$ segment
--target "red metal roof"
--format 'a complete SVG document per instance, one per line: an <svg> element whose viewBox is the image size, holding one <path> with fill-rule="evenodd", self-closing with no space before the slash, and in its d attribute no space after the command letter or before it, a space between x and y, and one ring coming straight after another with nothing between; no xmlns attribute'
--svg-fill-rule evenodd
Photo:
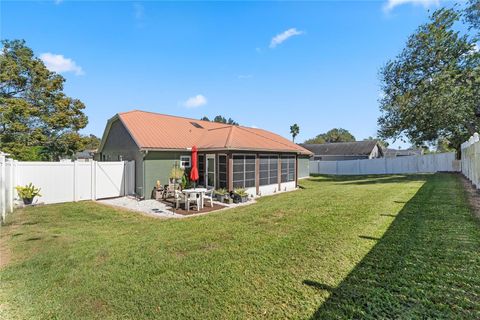
<svg viewBox="0 0 480 320"><path fill-rule="evenodd" d="M200 151L208 149L231 150L249 150L268 151L291 152L308 155L312 154L310 151L274 133L261 129L237 126L155 113L136 110L120 113L118 113L119 118L125 126L141 149L185 149L196 145Z"/></svg>

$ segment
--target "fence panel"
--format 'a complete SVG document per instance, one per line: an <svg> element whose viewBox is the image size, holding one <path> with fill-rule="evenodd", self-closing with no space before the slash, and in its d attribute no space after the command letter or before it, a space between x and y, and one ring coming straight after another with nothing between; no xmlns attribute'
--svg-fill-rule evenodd
<svg viewBox="0 0 480 320"><path fill-rule="evenodd" d="M98 162L94 161L86 162L20 162L7 159L5 154L0 153L0 213L3 222L6 214L13 211L15 201L21 201L16 194L15 186L23 186L30 183L41 189L41 197L35 199L36 203L40 202L47 204L114 197L133 194L135 189L135 161L121 162Z"/></svg>
<svg viewBox="0 0 480 320"><path fill-rule="evenodd" d="M311 169L311 174L355 175L384 174L401 174L428 173L440 171L459 171L455 161L455 153L450 153L432 154L420 156L410 156L391 158L369 159L338 161L311 161L310 167Z"/></svg>
<svg viewBox="0 0 480 320"><path fill-rule="evenodd" d="M43 196L35 200L47 203L58 203L74 201L74 191L75 193L74 183L75 179L74 162L17 162L17 185L23 186L31 183L35 186L41 188L40 194Z"/></svg>
<svg viewBox="0 0 480 320"><path fill-rule="evenodd" d="M462 144L461 149L461 160L462 174L470 180L476 187L480 189L480 138L478 133L475 133L469 140Z"/></svg>

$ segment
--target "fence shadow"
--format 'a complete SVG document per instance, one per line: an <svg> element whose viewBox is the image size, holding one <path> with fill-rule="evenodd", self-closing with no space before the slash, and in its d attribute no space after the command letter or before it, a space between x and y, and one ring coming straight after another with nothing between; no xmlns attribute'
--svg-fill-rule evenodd
<svg viewBox="0 0 480 320"><path fill-rule="evenodd" d="M377 240L375 246L336 288L317 282L313 279L307 279L303 283L314 288L329 291L331 295L310 318L313 319L405 318L443 318L451 316L462 318L478 318L480 313L480 225L473 218L460 189L451 188L458 182L456 175L438 174L430 177L417 193L402 209L383 236L379 239L365 235L360 236L364 239Z"/></svg>
<svg viewBox="0 0 480 320"><path fill-rule="evenodd" d="M306 179L309 181L316 182L335 182L336 184L347 185L363 185L374 184L397 183L401 183L407 181L427 181L429 174L415 174L409 175L399 174L391 175L364 175L360 176L354 175L341 175L337 176L325 175L312 175L313 178ZM320 177L322 179L314 179Z"/></svg>

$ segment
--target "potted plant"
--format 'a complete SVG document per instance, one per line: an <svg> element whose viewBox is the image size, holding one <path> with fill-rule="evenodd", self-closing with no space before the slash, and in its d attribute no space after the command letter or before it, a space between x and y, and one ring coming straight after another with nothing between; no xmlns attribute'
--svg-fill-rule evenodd
<svg viewBox="0 0 480 320"><path fill-rule="evenodd" d="M225 202L225 199L228 194L227 190L224 188L220 189L215 190L215 194L217 201L222 202L222 203Z"/></svg>
<svg viewBox="0 0 480 320"><path fill-rule="evenodd" d="M184 169L182 168L177 167L173 166L171 170L170 175L169 177L172 183L175 181L176 183L180 184L182 183L182 179L185 173Z"/></svg>
<svg viewBox="0 0 480 320"><path fill-rule="evenodd" d="M18 195L23 201L25 205L29 205L32 204L33 200L36 196L40 197L41 196L40 192L40 188L37 188L31 183L25 186L17 186L16 188Z"/></svg>
<svg viewBox="0 0 480 320"><path fill-rule="evenodd" d="M246 191L246 189L240 188L236 189L235 189L233 193L233 198L235 203L243 203L248 201L248 194Z"/></svg>

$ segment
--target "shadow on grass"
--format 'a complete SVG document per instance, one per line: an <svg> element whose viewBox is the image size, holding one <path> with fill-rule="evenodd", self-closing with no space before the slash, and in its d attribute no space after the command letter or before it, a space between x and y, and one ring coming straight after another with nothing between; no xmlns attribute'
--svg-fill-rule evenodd
<svg viewBox="0 0 480 320"><path fill-rule="evenodd" d="M473 217L466 202L458 178L454 175L438 174L430 177L417 193L404 207L383 236L363 259L336 288L330 288L313 280L304 280L304 284L331 292L330 296L313 315L311 319L352 319L395 318L405 319L418 318L447 318L480 319L480 225ZM372 237L360 236L367 239Z"/></svg>
<svg viewBox="0 0 480 320"><path fill-rule="evenodd" d="M331 292L335 290L335 288L331 286L325 284L310 280L304 280L303 283L304 284L316 289L321 290L323 290Z"/></svg>
<svg viewBox="0 0 480 320"><path fill-rule="evenodd" d="M368 240L378 241L382 239L380 238L374 237L362 235L359 235L359 239L360 238Z"/></svg>

